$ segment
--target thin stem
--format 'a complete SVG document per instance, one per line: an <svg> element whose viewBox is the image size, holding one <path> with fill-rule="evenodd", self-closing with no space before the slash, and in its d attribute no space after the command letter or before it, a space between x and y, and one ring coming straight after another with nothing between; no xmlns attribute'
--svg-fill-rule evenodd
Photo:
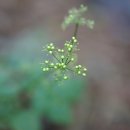
<svg viewBox="0 0 130 130"><path fill-rule="evenodd" d="M52 53L53 57L59 62L61 63L61 61L56 57L54 53Z"/></svg>
<svg viewBox="0 0 130 130"><path fill-rule="evenodd" d="M65 63L67 65L68 58L67 56Z"/></svg>
<svg viewBox="0 0 130 130"><path fill-rule="evenodd" d="M67 65L72 61L70 60L65 64Z"/></svg>
<svg viewBox="0 0 130 130"><path fill-rule="evenodd" d="M76 38L77 38L78 31L79 25L79 23L76 23L75 26L75 28L73 36ZM68 60L70 56L71 55L69 55L66 60L65 63L65 64L69 64L71 62L69 61ZM71 54L73 50L72 50L68 53ZM74 44L72 41L72 46Z"/></svg>
<svg viewBox="0 0 130 130"><path fill-rule="evenodd" d="M77 36L79 25L77 22L75 25L75 28L73 36L76 38L77 38Z"/></svg>
<svg viewBox="0 0 130 130"><path fill-rule="evenodd" d="M72 71L74 74L75 72L74 71L68 68L65 69Z"/></svg>

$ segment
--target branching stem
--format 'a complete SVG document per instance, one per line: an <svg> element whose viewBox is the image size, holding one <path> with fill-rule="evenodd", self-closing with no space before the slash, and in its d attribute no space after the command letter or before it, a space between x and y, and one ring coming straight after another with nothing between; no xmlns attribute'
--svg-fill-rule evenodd
<svg viewBox="0 0 130 130"><path fill-rule="evenodd" d="M61 61L56 57L54 53L52 53L53 57L59 62L61 63Z"/></svg>

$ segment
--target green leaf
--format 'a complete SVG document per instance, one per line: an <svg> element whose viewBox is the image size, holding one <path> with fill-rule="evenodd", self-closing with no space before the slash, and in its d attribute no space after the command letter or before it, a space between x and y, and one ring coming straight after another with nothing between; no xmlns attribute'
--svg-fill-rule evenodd
<svg viewBox="0 0 130 130"><path fill-rule="evenodd" d="M49 110L51 102L53 101L53 98L51 94L50 86L43 86L45 85L37 87L37 90L36 88L33 94L32 101L32 107L36 112L40 114L45 113L46 115L48 110ZM51 87L53 87L52 85Z"/></svg>
<svg viewBox="0 0 130 130"><path fill-rule="evenodd" d="M42 114L47 118L53 122L58 123L64 124L68 124L71 123L72 119L72 107L73 103L75 103L79 98L84 87L83 83L84 84L83 80L79 79L73 79L69 80L66 81L62 82L61 83L61 84L54 82L50 82L46 81L49 84L45 84L45 82L43 86L40 86L36 88L33 94L32 101L32 106L35 111L40 114Z"/></svg>
<svg viewBox="0 0 130 130"><path fill-rule="evenodd" d="M72 114L71 107L69 105L62 102L53 102L51 105L49 115L48 116L50 120L56 123L61 124L68 124L72 122Z"/></svg>
<svg viewBox="0 0 130 130"><path fill-rule="evenodd" d="M3 96L13 96L17 94L19 92L19 88L16 86L0 86L0 97Z"/></svg>
<svg viewBox="0 0 130 130"><path fill-rule="evenodd" d="M38 115L34 113L36 112L30 111L25 111L24 113L24 111L20 113L14 117L13 118L11 122L11 124L14 130L40 130L39 126L40 128L39 120L40 122Z"/></svg>
<svg viewBox="0 0 130 130"><path fill-rule="evenodd" d="M68 80L66 81L61 84L62 85L58 87L56 86L52 88L53 90L53 91L54 98L58 98L56 99L64 101L71 105L76 102L79 98L81 94L82 90L83 92L84 86L84 81L79 78L74 78L70 80Z"/></svg>

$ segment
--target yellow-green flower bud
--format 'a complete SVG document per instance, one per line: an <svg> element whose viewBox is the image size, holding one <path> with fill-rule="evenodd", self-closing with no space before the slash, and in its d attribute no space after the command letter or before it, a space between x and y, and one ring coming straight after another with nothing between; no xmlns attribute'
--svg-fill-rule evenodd
<svg viewBox="0 0 130 130"><path fill-rule="evenodd" d="M77 66L80 68L83 66L79 65Z"/></svg>
<svg viewBox="0 0 130 130"><path fill-rule="evenodd" d="M58 49L58 52L61 52L61 49Z"/></svg>
<svg viewBox="0 0 130 130"><path fill-rule="evenodd" d="M61 58L62 59L66 58L62 55Z"/></svg>
<svg viewBox="0 0 130 130"><path fill-rule="evenodd" d="M62 52L64 52L63 48L61 51Z"/></svg>
<svg viewBox="0 0 130 130"><path fill-rule="evenodd" d="M87 69L85 68L82 70L87 71Z"/></svg>
<svg viewBox="0 0 130 130"><path fill-rule="evenodd" d="M55 69L57 69L57 66L54 66Z"/></svg>
<svg viewBox="0 0 130 130"><path fill-rule="evenodd" d="M64 76L64 80L68 79L68 77L66 76Z"/></svg>
<svg viewBox="0 0 130 130"><path fill-rule="evenodd" d="M71 38L74 40L77 38L73 37Z"/></svg>
<svg viewBox="0 0 130 130"><path fill-rule="evenodd" d="M74 47L72 46L74 45L69 45L70 48Z"/></svg>
<svg viewBox="0 0 130 130"><path fill-rule="evenodd" d="M86 76L86 73L81 74L84 76Z"/></svg>
<svg viewBox="0 0 130 130"><path fill-rule="evenodd" d="M43 68L43 71L46 71L46 68Z"/></svg>
<svg viewBox="0 0 130 130"><path fill-rule="evenodd" d="M47 64L50 62L47 60L44 62Z"/></svg>
<svg viewBox="0 0 130 130"><path fill-rule="evenodd" d="M52 50L56 48L54 47L53 45L51 48Z"/></svg>
<svg viewBox="0 0 130 130"><path fill-rule="evenodd" d="M66 65L63 65L64 70L66 67Z"/></svg>
<svg viewBox="0 0 130 130"><path fill-rule="evenodd" d="M48 45L47 48L48 49L52 48Z"/></svg>
<svg viewBox="0 0 130 130"><path fill-rule="evenodd" d="M78 74L81 74L81 71L78 71Z"/></svg>
<svg viewBox="0 0 130 130"><path fill-rule="evenodd" d="M74 40L75 44L77 41L75 38Z"/></svg>
<svg viewBox="0 0 130 130"><path fill-rule="evenodd" d="M46 68L46 71L49 71L49 68Z"/></svg>
<svg viewBox="0 0 130 130"><path fill-rule="evenodd" d="M52 54L52 51L49 51L50 54Z"/></svg>
<svg viewBox="0 0 130 130"><path fill-rule="evenodd" d="M50 43L50 46L53 46L53 43Z"/></svg>
<svg viewBox="0 0 130 130"><path fill-rule="evenodd" d="M74 61L74 58L71 58L71 61Z"/></svg>
<svg viewBox="0 0 130 130"><path fill-rule="evenodd" d="M71 51L73 49L69 48L68 47L68 51Z"/></svg>
<svg viewBox="0 0 130 130"><path fill-rule="evenodd" d="M75 66L76 69L78 69L78 66Z"/></svg>
<svg viewBox="0 0 130 130"><path fill-rule="evenodd" d="M54 66L54 63L49 64L52 66Z"/></svg>

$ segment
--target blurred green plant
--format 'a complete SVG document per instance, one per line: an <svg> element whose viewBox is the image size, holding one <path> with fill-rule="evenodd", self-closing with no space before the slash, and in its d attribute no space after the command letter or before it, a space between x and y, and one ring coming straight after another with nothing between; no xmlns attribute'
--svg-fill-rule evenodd
<svg viewBox="0 0 130 130"><path fill-rule="evenodd" d="M25 59L25 56L22 51L23 59L14 57L19 53L19 49L17 47L17 52L12 55L8 57L0 57L0 114L0 130L41 130L41 118L45 118L50 122L60 125L67 125L72 122L73 118L73 111L72 106L79 100L84 88L84 80L79 77L74 77L65 81L59 88L59 83L52 79L49 73L44 73L39 69L38 64L35 64ZM71 41L65 43L65 47L66 51L59 48L58 52L62 54L60 57L60 61L64 61L64 63L70 62L74 63L73 58L74 55L69 55L68 60L64 60L65 52L73 51L72 50L77 48L69 46L73 43L77 45L77 41L76 37L72 37ZM79 70L83 74L86 69L80 65L76 65L75 68L75 72L79 74ZM64 65L60 62L54 65L62 69L64 68ZM45 60L45 65L49 66L53 66L53 64ZM49 53L53 48L53 44L51 44L49 49L47 45L48 51ZM30 40L32 46L32 41L36 41L35 40L33 35L33 40ZM30 42L25 39L23 40L25 43ZM64 74L64 79L68 79L67 78ZM21 46L21 40L20 43ZM30 49L30 44L29 47ZM44 121L43 124L44 126Z"/></svg>
<svg viewBox="0 0 130 130"><path fill-rule="evenodd" d="M50 43L44 47L43 47L45 52L46 51L48 56L48 52L53 58L50 60L45 60L42 64L42 69L44 72L48 72L52 71L56 80L60 80L65 79L63 80L69 79L69 78L72 72L73 75L79 74L78 75L86 76L87 69L81 65L75 65L77 61L77 56L76 51L78 51L77 45L79 44L77 40L77 35L79 26L82 25L87 25L88 28L93 29L94 23L94 21L86 18L82 17L85 12L87 11L87 7L83 5L81 5L79 9L75 8L74 8L68 11L69 15L67 16L62 24L63 30L71 24L75 24L75 28L74 33L71 40L70 41L66 41L64 45L64 48L62 49L57 48L53 43Z"/></svg>
<svg viewBox="0 0 130 130"><path fill-rule="evenodd" d="M94 20L84 18L83 16L88 9L87 6L82 5L81 4L79 9L75 8L72 8L70 11L69 9L68 16L66 16L63 23L62 24L62 28L64 29L70 25L71 24L75 24L77 26L82 25L86 25L88 28L93 29L95 21L94 23Z"/></svg>
<svg viewBox="0 0 130 130"><path fill-rule="evenodd" d="M13 68L10 63L11 62L8 62L8 66L2 62L1 64L2 74L0 80L1 84L0 89L0 129L9 128L13 129L14 130L40 130L40 125L41 127L40 121L41 117L48 119L49 121L60 125L64 125L68 124L73 120L72 111L72 105L76 103L79 99L82 90L84 85L83 86L84 83L82 79L75 79L67 80L60 88L57 82L50 81L49 75L47 75L43 74L37 66L33 67L31 67L27 69L21 65L20 63L18 67L11 70ZM27 64L26 66L32 66L28 64ZM16 75L13 75L15 71ZM20 62L22 61L18 61L16 62Z"/></svg>

